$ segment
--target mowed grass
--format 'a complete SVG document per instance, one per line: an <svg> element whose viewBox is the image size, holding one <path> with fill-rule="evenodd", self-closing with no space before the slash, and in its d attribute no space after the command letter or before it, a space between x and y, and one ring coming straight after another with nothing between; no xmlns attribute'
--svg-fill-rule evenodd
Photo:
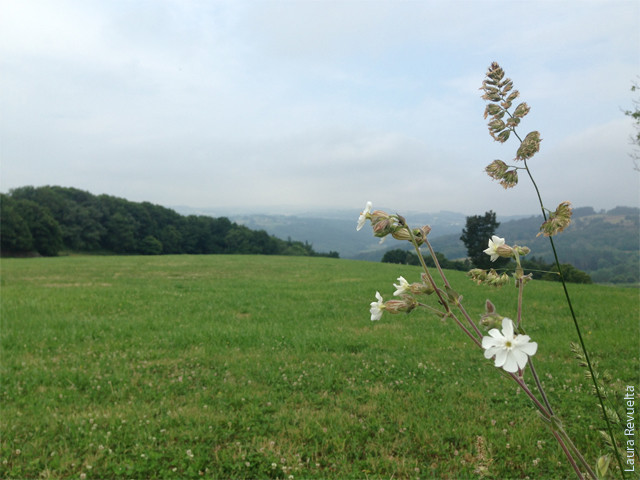
<svg viewBox="0 0 640 480"><path fill-rule="evenodd" d="M0 478L567 478L573 475L561 451L523 394L493 366L453 323L441 321L423 311L393 316L385 314L380 322L370 322L368 309L377 289L389 299L398 275L417 282L421 271L415 267L321 258L221 256L77 257L2 260L0 427ZM551 400L574 440L592 462L602 450L598 429L603 428L590 387L568 347L576 338L559 283L531 282L525 293L525 320L528 334L540 344L535 363ZM638 386L638 290L591 285L569 285L591 354L613 376L612 387L622 410L626 384ZM485 298L491 298L503 315L515 316L516 290L507 286L499 291L474 285L460 272L450 272L450 279L475 319L482 313Z"/></svg>

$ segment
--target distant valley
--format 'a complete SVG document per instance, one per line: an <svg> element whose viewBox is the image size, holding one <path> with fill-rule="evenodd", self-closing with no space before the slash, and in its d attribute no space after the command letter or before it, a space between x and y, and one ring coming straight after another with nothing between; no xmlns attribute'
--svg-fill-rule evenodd
<svg viewBox="0 0 640 480"><path fill-rule="evenodd" d="M591 207L574 208L572 225L555 239L561 262L568 263L590 274L595 282L633 284L640 282L640 268L638 259L640 244L640 209L633 207L617 207L608 211L596 211ZM334 210L334 211L300 213L295 215L248 214L244 213L229 216L230 220L253 229L261 230L285 240L289 238L311 243L317 251L337 251L341 258L380 261L385 252L390 249L409 247L390 238L380 245L380 239L373 237L369 227L357 232L355 227L359 211ZM466 222L466 215L447 211L435 213L407 213L406 218L412 225L419 226L427 224L432 227L431 242L435 250L442 253L449 259L466 258L466 250L459 238ZM498 235L506 238L509 243L529 246L532 251L531 255L551 262L553 258L547 238L536 236L543 220L541 216L527 216L497 217L501 224L497 231ZM190 209L181 213L213 215L214 211Z"/></svg>

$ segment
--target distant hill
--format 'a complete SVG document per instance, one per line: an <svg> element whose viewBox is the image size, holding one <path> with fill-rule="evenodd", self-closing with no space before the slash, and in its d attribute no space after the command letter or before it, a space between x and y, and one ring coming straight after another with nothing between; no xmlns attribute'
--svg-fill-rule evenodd
<svg viewBox="0 0 640 480"><path fill-rule="evenodd" d="M640 283L640 268L638 262L640 243L640 209L633 207L617 207L611 210L597 212L591 207L574 208L572 224L566 231L556 237L556 244L562 263L569 263L591 275L593 281L603 283ZM253 229L263 230L280 238L294 238L311 243L319 251L337 251L342 258L379 261L387 250L399 248L401 244L391 239L380 244L367 228L357 233L355 228L358 212L335 211L294 215L241 214L229 217L235 222ZM408 213L405 217L415 226L428 224L432 227L431 242L435 250L452 260L466 257L466 250L459 238L466 222L465 214L450 212L432 213ZM528 245L532 250L531 255L549 262L553 259L548 239L536 236L543 220L541 216L497 217L501 224L497 233L511 244Z"/></svg>
<svg viewBox="0 0 640 480"><path fill-rule="evenodd" d="M370 230L355 231L359 211L343 212L335 212L314 213L295 215L237 215L230 218L235 222L253 229L262 229L275 236L285 239L290 237L309 242L317 249L323 251L337 251L342 258L347 258L379 261L392 242L380 244L380 239L372 236ZM461 231L467 218L462 214L451 212L440 212L435 214L408 214L406 218L411 218L412 223L418 226L429 224L442 235Z"/></svg>
<svg viewBox="0 0 640 480"><path fill-rule="evenodd" d="M316 252L310 243L295 241L290 238L286 241L269 234L263 230L253 230L243 225L239 225L224 217L214 217L202 215L181 215L173 210L146 202L139 203L107 195L96 195L74 188L54 186L31 187L27 186L11 190L8 194L0 194L0 256L56 256L61 252L105 253L157 255L162 254L247 254L325 256L339 257L337 252L321 253Z"/></svg>
<svg viewBox="0 0 640 480"><path fill-rule="evenodd" d="M640 209L633 207L617 207L611 210L597 212L591 207L575 208L571 225L554 239L561 263L568 263L588 273L595 283L629 283L636 284L640 282L640 264L639 260L640 242ZM549 262L553 262L553 256L548 239L542 236L536 237L543 219L541 215L508 221L503 221L496 232L500 237L504 237L509 244L525 245L532 249L531 255ZM466 256L466 250L459 238L459 233L436 238L432 242L434 249L442 253L449 259L456 259Z"/></svg>

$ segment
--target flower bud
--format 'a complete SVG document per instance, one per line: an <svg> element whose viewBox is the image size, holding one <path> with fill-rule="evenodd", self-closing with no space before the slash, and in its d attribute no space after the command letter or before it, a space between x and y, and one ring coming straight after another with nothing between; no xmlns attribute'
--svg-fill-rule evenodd
<svg viewBox="0 0 640 480"><path fill-rule="evenodd" d="M416 283L418 282L410 284L410 289L411 293L415 295L420 294L424 294L428 295L433 294L435 290L432 285L424 283Z"/></svg>
<svg viewBox="0 0 640 480"><path fill-rule="evenodd" d="M473 269L468 272L468 276L479 285L483 283L486 280L487 276L487 272L486 270L475 268L477 269Z"/></svg>
<svg viewBox="0 0 640 480"><path fill-rule="evenodd" d="M481 316L480 324L489 329L495 328L499 328L501 326L503 317L495 312L491 314L485 314Z"/></svg>
<svg viewBox="0 0 640 480"><path fill-rule="evenodd" d="M505 244L504 244L497 246L496 251L496 252L500 257L507 258L511 258L514 256L514 252L513 248Z"/></svg>
<svg viewBox="0 0 640 480"><path fill-rule="evenodd" d="M525 246L522 247L517 245L513 247L517 254L521 256L524 256L530 253L531 249Z"/></svg>
<svg viewBox="0 0 640 480"><path fill-rule="evenodd" d="M395 314L402 312L408 313L416 307L417 303L412 297L403 294L401 300L396 299L385 301L384 308L388 313Z"/></svg>
<svg viewBox="0 0 640 480"><path fill-rule="evenodd" d="M390 220L386 219L381 219L373 225L373 230L374 236L383 237L387 235L393 231L393 229Z"/></svg>
<svg viewBox="0 0 640 480"><path fill-rule="evenodd" d="M376 223L379 221L386 220L390 219L391 216L385 212L380 210L375 210L370 214L372 223Z"/></svg>
<svg viewBox="0 0 640 480"><path fill-rule="evenodd" d="M403 241L404 240L410 241L411 237L406 227L399 227L393 230L392 234L393 238Z"/></svg>

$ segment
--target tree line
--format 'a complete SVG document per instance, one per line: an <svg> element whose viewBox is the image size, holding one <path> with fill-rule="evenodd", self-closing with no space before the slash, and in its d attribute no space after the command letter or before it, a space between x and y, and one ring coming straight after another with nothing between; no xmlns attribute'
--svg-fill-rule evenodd
<svg viewBox="0 0 640 480"><path fill-rule="evenodd" d="M307 242L278 239L263 230L256 231L235 223L224 217L214 218L209 216L193 215L184 216L168 208L146 202L139 203L108 195L96 195L75 188L55 186L32 187L26 186L10 190L8 194L0 194L0 255L5 256L27 256L32 255L55 256L64 251L102 253L156 255L167 254L253 254L339 257L337 252L319 253Z"/></svg>

